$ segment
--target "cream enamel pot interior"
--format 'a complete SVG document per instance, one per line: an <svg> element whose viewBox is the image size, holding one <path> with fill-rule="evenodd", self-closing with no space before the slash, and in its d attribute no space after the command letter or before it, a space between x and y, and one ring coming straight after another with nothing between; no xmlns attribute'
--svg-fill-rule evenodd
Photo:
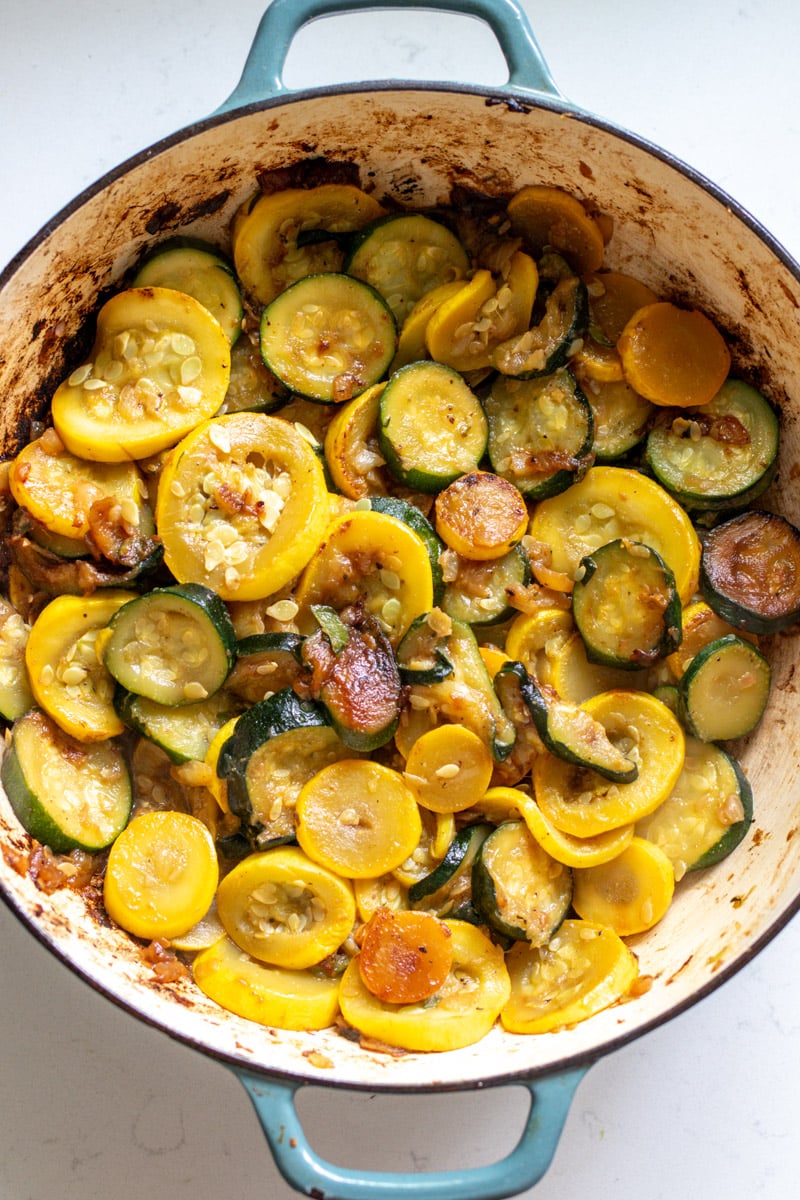
<svg viewBox="0 0 800 1200"><path fill-rule="evenodd" d="M800 409L800 268L744 211L707 181L657 148L570 105L555 89L522 14L511 0L419 4L483 16L496 34L510 67L510 84L499 89L386 82L289 94L280 79L287 46L302 23L323 13L374 7L356 0L276 0L267 11L239 87L223 110L128 161L77 198L18 255L0 276L0 392L4 399L0 425L6 454L13 453L49 400L53 387L81 354L92 314L152 239L179 231L222 241L236 207L256 188L256 171L314 155L357 162L367 185L410 205L444 202L455 183L504 194L527 182L553 183L590 199L615 222L606 263L636 275L665 295L703 307L727 333L738 369L781 407L783 436L779 475L765 502L800 523L795 481ZM545 1037L519 1037L496 1031L475 1047L436 1056L408 1054L396 1059L365 1051L332 1031L306 1035L263 1029L218 1010L188 982L157 985L132 944L80 895L64 890L46 898L12 864L28 843L3 797L0 801L0 881L6 902L40 940L84 979L133 1014L234 1068L250 1091L280 1167L294 1187L323 1196L484 1196L513 1195L534 1183L547 1167L575 1084L591 1062L689 1006L740 968L793 916L800 904L800 840L792 803L800 766L800 720L792 684L798 647L792 631L768 646L775 681L770 707L758 732L738 751L753 785L756 819L748 838L722 866L683 880L671 910L651 932L631 940L643 974L654 977L650 991L579 1026ZM375 1090L469 1089L511 1081L529 1085L534 1102L523 1139L511 1158L484 1171L402 1177L354 1174L320 1161L307 1146L294 1109L294 1090L309 1082ZM322 1072L307 1055L320 1052L334 1067Z"/></svg>

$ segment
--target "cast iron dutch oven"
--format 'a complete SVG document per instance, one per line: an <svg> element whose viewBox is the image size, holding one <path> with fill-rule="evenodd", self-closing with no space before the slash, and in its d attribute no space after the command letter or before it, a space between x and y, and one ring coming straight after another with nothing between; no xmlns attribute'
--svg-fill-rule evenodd
<svg viewBox="0 0 800 1200"><path fill-rule="evenodd" d="M289 93L280 78L289 44L306 21L328 13L402 4L397 0L274 0L263 18L239 85L221 110L135 157L88 189L49 223L0 275L0 396L0 436L6 456L15 453L58 382L79 358L81 329L152 239L177 231L223 241L235 210L256 188L256 172L312 156L356 162L377 190L411 206L444 202L455 184L504 195L529 182L554 184L587 199L615 221L606 265L638 276L664 296L702 308L727 332L739 371L768 394L782 411L782 458L769 503L797 524L800 506L792 465L800 463L800 267L727 195L658 148L571 105L557 90L516 0L416 0L404 6L454 10L482 18L496 35L509 67L509 83L498 88L388 81ZM545 1036L514 1036L497 1029L475 1047L437 1055L407 1054L390 1062L330 1031L308 1034L267 1030L221 1011L186 981L157 985L129 940L67 888L47 898L8 865L28 844L4 798L0 799L0 883L8 905L40 940L73 970L130 1012L233 1068L251 1095L279 1167L294 1188L321 1197L496 1197L519 1193L538 1181L550 1162L576 1084L590 1063L688 1007L732 975L786 924L800 905L800 839L791 802L800 776L800 714L791 683L798 656L793 635L778 636L769 648L775 680L770 708L757 733L738 748L755 793L757 821L727 867L687 877L668 915L652 931L631 940L643 974L654 977L649 992L573 1028ZM306 1141L293 1100L299 1087L330 1084L374 1091L455 1090L515 1082L528 1088L533 1099L519 1146L504 1161L476 1170L409 1176L345 1171L317 1157ZM313 1065L315 1050L334 1065L324 1072Z"/></svg>

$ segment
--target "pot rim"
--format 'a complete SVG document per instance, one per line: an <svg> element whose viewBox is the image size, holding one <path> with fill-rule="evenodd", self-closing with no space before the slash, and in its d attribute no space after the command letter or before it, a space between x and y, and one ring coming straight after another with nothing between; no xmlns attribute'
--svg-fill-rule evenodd
<svg viewBox="0 0 800 1200"><path fill-rule="evenodd" d="M487 105L505 105L512 112L526 113L535 108L571 118L616 136L664 163L707 192L759 237L800 282L800 264L753 214L704 174L657 143L565 99L500 86L488 87L457 82L402 80L380 80L328 85L289 92L231 109L220 110L180 128L130 156L92 182L52 216L13 256L0 272L1 290L31 253L89 200L148 160L210 129L259 112L326 97L349 95L400 92L439 93L483 97Z"/></svg>
<svg viewBox="0 0 800 1200"><path fill-rule="evenodd" d="M383 80L341 84L299 90L217 112L189 124L133 154L95 180L58 211L18 250L0 273L1 291L35 250L88 201L150 159L213 128L249 116L294 104L331 97L400 93L439 94L482 98L487 106L502 105L522 115L536 109L571 118L620 139L676 171L723 206L731 216L746 226L800 283L800 265L781 243L746 209L708 177L656 143L561 98L514 89L457 83L407 80ZM711 979L646 1022L584 1050L564 1056L556 1063L504 1071L481 1079L395 1084L376 1079L366 1082L316 1079L289 1068L272 1069L259 1063L244 1064L233 1055L207 1044L203 1039L170 1027L108 988L79 961L74 960L38 926L35 917L18 907L0 875L0 897L36 940L93 989L127 1013L181 1043L238 1071L309 1086L392 1093L452 1092L509 1085L586 1067L683 1013L717 989L751 961L800 913L800 891L757 937L717 971Z"/></svg>

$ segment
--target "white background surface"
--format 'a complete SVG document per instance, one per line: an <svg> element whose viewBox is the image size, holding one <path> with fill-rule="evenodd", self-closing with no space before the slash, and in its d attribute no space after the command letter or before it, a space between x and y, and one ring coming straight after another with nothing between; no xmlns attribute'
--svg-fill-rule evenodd
<svg viewBox="0 0 800 1200"><path fill-rule="evenodd" d="M243 1090L229 1071L122 1013L63 968L0 905L0 1200L81 1200L85 1198L197 1200L228 1194L239 1200L289 1200L294 1194L278 1175ZM687 1193L736 1200L789 1200L800 1188L797 1130L800 1125L800 921L795 921L749 965L703 1003L593 1067L578 1089L552 1168L530 1195L537 1200L567 1200L588 1195L663 1200ZM131 154L214 110L235 87L263 5L261 0L135 0L0 0L0 266L75 194ZM570 99L668 149L723 187L800 258L800 77L797 70L797 0L679 0L657 5L635 0L529 0L524 4L556 82ZM308 1092L300 1106L310 1138L325 1155L366 1168L410 1171L483 1163L510 1151L525 1109L519 1092L505 1090L468 1096L397 1098ZM476 21L430 14L380 14L347 16L311 25L295 42L284 77L292 88L364 78L462 79L491 86L505 80L502 58L486 28Z"/></svg>

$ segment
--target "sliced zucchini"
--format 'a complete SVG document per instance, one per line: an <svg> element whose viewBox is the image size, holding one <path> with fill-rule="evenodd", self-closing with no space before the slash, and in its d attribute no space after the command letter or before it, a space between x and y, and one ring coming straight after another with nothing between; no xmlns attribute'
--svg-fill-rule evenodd
<svg viewBox="0 0 800 1200"><path fill-rule="evenodd" d="M529 515L524 498L515 484L488 470L474 470L461 475L437 495L434 508L436 531L448 547L463 557L478 561L497 560L521 541L528 529Z"/></svg>
<svg viewBox="0 0 800 1200"><path fill-rule="evenodd" d="M346 746L357 751L371 751L387 743L393 736L399 720L402 685L392 649L377 620L359 610L344 610L341 616L322 606L315 606L315 614L320 624L320 630L305 639L301 652L302 661L309 670L308 693L325 706L334 729Z"/></svg>
<svg viewBox="0 0 800 1200"><path fill-rule="evenodd" d="M467 810L488 790L493 776L494 761L483 739L469 729L459 725L448 724L438 726L422 734L413 744L407 757L403 777L421 807L439 814L451 814Z"/></svg>
<svg viewBox="0 0 800 1200"><path fill-rule="evenodd" d="M479 399L456 371L439 363L417 362L401 368L392 375L380 398L379 443L388 466L399 481L422 492L438 492L464 473L475 470L486 449L488 433L487 422Z"/></svg>
<svg viewBox="0 0 800 1200"><path fill-rule="evenodd" d="M584 279L587 286L589 305L589 325L581 347L574 356L580 371L599 383L623 382L622 364L617 347L618 340L627 322L639 308L656 302L660 297L639 280L621 272L604 271L592 274Z"/></svg>
<svg viewBox="0 0 800 1200"><path fill-rule="evenodd" d="M138 270L133 281L133 287L165 287L189 294L206 307L219 322L233 346L240 334L243 314L242 298L236 278L227 259L218 249L206 243L184 239L175 239L158 246L146 258Z"/></svg>
<svg viewBox="0 0 800 1200"><path fill-rule="evenodd" d="M385 215L365 226L356 236L343 270L371 285L385 298L400 326L419 299L434 288L466 275L470 265L468 254L455 235L442 223L421 213Z"/></svg>
<svg viewBox="0 0 800 1200"><path fill-rule="evenodd" d="M429 556L433 586L433 603L436 607L441 603L444 587L440 557L442 545L433 526L428 519L416 505L398 497L384 496L371 496L370 501L370 508L374 511L388 514L408 525L424 542Z"/></svg>
<svg viewBox="0 0 800 1200"><path fill-rule="evenodd" d="M359 934L359 969L361 980L370 994L386 1004L405 1005L424 1003L435 998L446 982L453 964L452 934L449 928L432 914L412 910L394 911L384 908L371 915L366 927Z"/></svg>
<svg viewBox="0 0 800 1200"><path fill-rule="evenodd" d="M502 950L482 930L463 920L450 919L447 923L451 935L452 967L439 993L420 1003L387 1004L369 991L362 979L358 956L351 960L342 977L339 994L341 1014L347 1025L358 1030L371 1043L389 1044L413 1052L453 1051L480 1041L493 1027L509 996L510 987Z"/></svg>
<svg viewBox="0 0 800 1200"><path fill-rule="evenodd" d="M236 644L236 662L226 682L226 689L249 704L254 704L283 689L292 685L299 676L302 668L301 650L303 639L298 634L277 632L251 635L239 639Z"/></svg>
<svg viewBox="0 0 800 1200"><path fill-rule="evenodd" d="M126 725L162 748L173 762L203 761L215 735L227 722L241 710L241 705L226 689L218 691L207 699L197 703L177 706L160 704L143 696L117 688L114 700L115 711Z"/></svg>
<svg viewBox="0 0 800 1200"><path fill-rule="evenodd" d="M295 839L295 809L297 798L305 782L323 767L340 758L354 756L330 726L327 712L321 704L299 698L289 687L250 707L238 720L232 735L221 748L217 764L217 773L227 784L227 801L231 811L242 820L244 833L256 849Z"/></svg>
<svg viewBox="0 0 800 1200"><path fill-rule="evenodd" d="M530 326L538 279L537 265L527 253L517 250L501 263L496 275L484 268L479 268L457 293L444 299L430 316L425 333L425 343L430 357L466 374L491 367L493 349L500 343L527 330Z"/></svg>
<svg viewBox="0 0 800 1200"><path fill-rule="evenodd" d="M29 538L36 546L61 559L72 560L87 558L91 555L91 548L85 536L67 536L51 529L24 508L18 507L12 516L12 528L14 536ZM88 520L85 531L88 532Z"/></svg>
<svg viewBox="0 0 800 1200"><path fill-rule="evenodd" d="M384 494L387 484L385 462L378 445L378 424L379 400L386 383L382 382L367 389L358 396L337 408L324 434L324 461L331 480L331 489L340 492L351 500L357 501L368 498L374 493Z"/></svg>
<svg viewBox="0 0 800 1200"><path fill-rule="evenodd" d="M423 703L434 722L462 724L480 736L497 762L502 762L511 752L516 736L515 727L498 699L470 625L441 615L449 625L449 632L440 634L433 656L423 649L421 660L423 672L426 662L440 663L439 653L452 667L452 672L434 682L413 684L410 704ZM401 669L408 658L403 654L400 658ZM442 624L437 620L434 628L442 629ZM414 662L418 647L413 647Z"/></svg>
<svg viewBox="0 0 800 1200"><path fill-rule="evenodd" d="M623 669L635 669L650 665L675 651L680 644L682 612L673 574L656 551L642 542L621 538L606 544L581 560L582 572L575 583L573 593L573 618L585 645L587 658L590 662Z"/></svg>
<svg viewBox="0 0 800 1200"><path fill-rule="evenodd" d="M529 585L531 577L529 560L522 546L518 545L499 558L488 562L476 561L455 556L455 578L445 583L441 607L451 617L477 627L499 624L509 619L515 611L510 601L513 594Z"/></svg>
<svg viewBox="0 0 800 1200"><path fill-rule="evenodd" d="M636 834L659 846L672 862L677 881L688 871L708 867L726 858L745 837L753 820L753 800L752 789L737 760L722 747L688 737L684 767L670 795L653 813L639 821L635 827Z"/></svg>
<svg viewBox="0 0 800 1200"><path fill-rule="evenodd" d="M482 844L493 828L489 823L479 823L464 828L455 836L442 860L432 872L409 887L408 900L412 908L419 908L433 913L439 917L455 917L459 919L476 920L477 915L472 904L472 872Z"/></svg>
<svg viewBox="0 0 800 1200"><path fill-rule="evenodd" d="M516 486L525 497L540 499L562 492L582 477L592 462L593 416L589 402L575 379L567 369L560 370L529 381L498 377L494 382L485 404L489 427L488 451L493 470Z"/></svg>
<svg viewBox="0 0 800 1200"><path fill-rule="evenodd" d="M711 642L700 650L690 663L679 683L679 712L682 722L693 735L703 741L727 740L744 736L756 727L764 713L769 697L771 670L768 661L754 645L735 634L728 634Z"/></svg>
<svg viewBox="0 0 800 1200"><path fill-rule="evenodd" d="M12 532L7 542L11 556L35 589L54 596L64 593L87 595L100 587L124 587L157 570L163 558L163 547L156 535L152 509L135 501L135 510L111 495L92 503L88 511L85 536L69 537L53 531L22 508L17 508L12 519Z"/></svg>
<svg viewBox="0 0 800 1200"><path fill-rule="evenodd" d="M648 435L646 453L648 465L659 482L687 508L702 511L741 507L750 503L770 485L776 468L779 442L778 416L762 394L742 381L729 379L707 404L695 409L670 410L664 420L658 422Z"/></svg>
<svg viewBox="0 0 800 1200"><path fill-rule="evenodd" d="M631 469L609 466L595 466L572 488L537 504L528 531L534 542L543 544L543 551L532 557L532 570L540 583L570 593L582 558L604 543L623 537L644 542L658 552L674 573L677 587L683 603L687 603L697 589L700 555L700 546L696 530L685 511L661 486L640 472Z"/></svg>
<svg viewBox="0 0 800 1200"><path fill-rule="evenodd" d="M123 589L140 584L143 578L157 570L163 558L163 547L156 538L129 538L126 555L132 564L126 568L118 567L107 561L81 557L64 557L49 550L23 535L13 534L8 538L8 546L12 561L19 569L33 590L55 597L65 594L85 596L99 589Z"/></svg>
<svg viewBox="0 0 800 1200"><path fill-rule="evenodd" d="M224 936L200 951L192 963L192 974L199 989L221 1007L246 1019L272 1028L302 1030L320 1029L334 1024L338 1011L339 979L307 970L292 970L267 964L247 954L230 938Z"/></svg>
<svg viewBox="0 0 800 1200"><path fill-rule="evenodd" d="M264 361L258 340L254 343L246 333L232 346L230 379L226 393L217 415L228 413L247 411L271 413L285 405L290 397L290 393L283 383L269 370Z"/></svg>
<svg viewBox="0 0 800 1200"><path fill-rule="evenodd" d="M629 455L645 438L654 407L651 402L642 397L624 380L597 381L590 377L584 381L583 373L577 373L592 410L594 431L593 452L598 463L616 463Z"/></svg>
<svg viewBox="0 0 800 1200"><path fill-rule="evenodd" d="M118 505L137 525L140 521L144 490L142 477L136 465L127 456L124 462L100 462L96 456L83 457L67 450L54 430L48 430L40 437L29 442L10 464L8 482L14 500L38 525L43 526L55 540L46 546L36 534L36 525L15 523L15 532L31 537L53 553L69 558L72 539L84 539L90 532L90 518L101 500Z"/></svg>
<svg viewBox="0 0 800 1200"><path fill-rule="evenodd" d="M557 930L569 911L572 895L572 871L554 859L537 843L523 821L508 821L501 824L484 839L473 868L472 888L474 904L487 923L499 934L517 940L525 940L536 946L546 944Z"/></svg>
<svg viewBox="0 0 800 1200"><path fill-rule="evenodd" d="M495 688L500 698L508 708L513 710L512 692L517 689L522 700L530 713L537 731L546 748L553 754L564 761L593 770L605 778L620 783L632 782L638 776L638 765L608 738L604 726L581 707L561 699L551 686L541 685L530 675L521 662L512 661L503 665L495 677Z"/></svg>
<svg viewBox="0 0 800 1200"><path fill-rule="evenodd" d="M664 704L645 692L615 690L594 695L582 704L589 714L604 725L609 738L637 763L639 770L635 779L625 785L605 780L596 772L566 762L551 754L543 754L536 759L532 774L534 794L539 808L556 827L577 837L589 837L630 824L653 811L672 791L683 764L685 736L679 721Z"/></svg>
<svg viewBox="0 0 800 1200"><path fill-rule="evenodd" d="M55 722L39 709L33 708L13 723L10 743L3 758L0 776L8 798L22 825L31 836L57 853L68 853L75 848L94 853L111 844L128 823L132 802L132 784L123 752L113 739L91 744L80 742L63 732Z"/></svg>
<svg viewBox="0 0 800 1200"><path fill-rule="evenodd" d="M429 684L441 681L454 673L454 668L443 647L442 633L438 621L429 619L430 614L423 614L415 619L398 646L396 657L402 680L407 684Z"/></svg>
<svg viewBox="0 0 800 1200"><path fill-rule="evenodd" d="M339 403L357 396L382 378L394 357L397 339L395 320L390 309L376 290L363 282L346 275L331 272L303 278L277 296L263 312L260 329L261 351L266 365L279 380L294 393L323 403Z"/></svg>
<svg viewBox="0 0 800 1200"><path fill-rule="evenodd" d="M577 276L569 276L558 281L546 299L544 316L539 323L526 331L499 344L491 353L491 365L503 375L519 379L531 379L551 374L565 365L576 344L586 331L588 320L588 308L586 286Z"/></svg>
<svg viewBox="0 0 800 1200"><path fill-rule="evenodd" d="M703 595L711 608L732 625L755 634L770 634L794 624L800 617L800 531L782 516L767 511L750 511L732 518L711 530L704 540L701 561L700 582Z"/></svg>
<svg viewBox="0 0 800 1200"><path fill-rule="evenodd" d="M205 699L219 690L229 675L235 656L236 634L226 608L216 593L199 584L187 583L154 590L129 602L115 614L109 625L110 635L103 648L103 662L110 673L124 689L165 705L189 704Z"/></svg>

